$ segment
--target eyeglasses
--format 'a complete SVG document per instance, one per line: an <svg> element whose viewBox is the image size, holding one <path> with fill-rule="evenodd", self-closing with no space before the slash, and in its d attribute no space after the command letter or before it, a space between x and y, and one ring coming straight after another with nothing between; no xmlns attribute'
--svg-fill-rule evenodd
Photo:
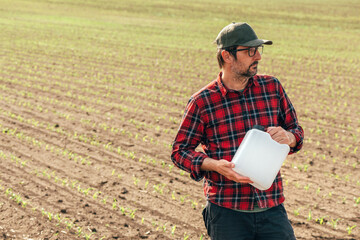
<svg viewBox="0 0 360 240"><path fill-rule="evenodd" d="M256 52L258 51L260 54L261 56L263 52L263 46L261 45L262 46L252 47L251 47L243 49L236 49L232 51L235 52L248 50L248 54L250 58L251 57L255 56Z"/></svg>

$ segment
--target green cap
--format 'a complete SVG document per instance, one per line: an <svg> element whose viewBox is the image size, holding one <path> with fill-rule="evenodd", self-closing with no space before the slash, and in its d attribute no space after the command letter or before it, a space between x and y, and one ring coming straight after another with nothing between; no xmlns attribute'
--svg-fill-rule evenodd
<svg viewBox="0 0 360 240"><path fill-rule="evenodd" d="M253 29L246 23L237 23L233 22L222 29L218 35L216 39L217 47L220 49L227 48L225 47L237 46L254 47L259 46L263 44L271 45L272 41L268 40L258 39L258 38Z"/></svg>

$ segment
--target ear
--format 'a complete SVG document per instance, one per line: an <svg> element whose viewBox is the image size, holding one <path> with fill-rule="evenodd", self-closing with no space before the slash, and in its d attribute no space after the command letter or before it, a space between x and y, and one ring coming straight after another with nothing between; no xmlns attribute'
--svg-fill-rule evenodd
<svg viewBox="0 0 360 240"><path fill-rule="evenodd" d="M221 53L222 57L224 61L224 62L228 63L232 62L234 57L227 51L223 50Z"/></svg>

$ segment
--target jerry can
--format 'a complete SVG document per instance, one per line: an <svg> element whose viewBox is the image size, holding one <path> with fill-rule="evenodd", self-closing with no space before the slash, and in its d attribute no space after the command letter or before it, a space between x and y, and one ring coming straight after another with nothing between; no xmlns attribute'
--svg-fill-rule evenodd
<svg viewBox="0 0 360 240"><path fill-rule="evenodd" d="M248 131L236 152L231 162L235 164L234 172L235 171L243 176L249 177L254 182L250 184L260 190L266 190L270 188L290 150L290 147L286 144L281 144L273 140L267 132L263 131L264 127L256 125Z"/></svg>

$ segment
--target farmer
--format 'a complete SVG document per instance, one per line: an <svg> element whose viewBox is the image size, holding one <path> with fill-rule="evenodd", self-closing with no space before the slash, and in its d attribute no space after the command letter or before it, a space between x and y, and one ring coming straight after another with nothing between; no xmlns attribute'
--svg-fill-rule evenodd
<svg viewBox="0 0 360 240"><path fill-rule="evenodd" d="M290 155L300 150L302 146L304 133L298 122L295 110L278 79L274 77L265 75L257 75L257 69L263 50L264 45L271 45L272 41L259 39L252 28L246 23L232 23L220 31L216 39L217 47L217 60L221 70L217 78L192 96L187 104L181 124L173 144L171 159L176 166L190 173L192 179L199 181L204 178L204 190L207 200L207 204L203 211L203 218L209 235L213 240L270 239L278 240L295 239L294 233L283 204L284 199L282 179L279 171L272 185L268 190L262 191L250 185L251 181L248 177L239 175L233 170L234 164L230 162L248 130L255 125L262 125L273 140L290 146ZM195 151L200 143L204 151Z"/></svg>

